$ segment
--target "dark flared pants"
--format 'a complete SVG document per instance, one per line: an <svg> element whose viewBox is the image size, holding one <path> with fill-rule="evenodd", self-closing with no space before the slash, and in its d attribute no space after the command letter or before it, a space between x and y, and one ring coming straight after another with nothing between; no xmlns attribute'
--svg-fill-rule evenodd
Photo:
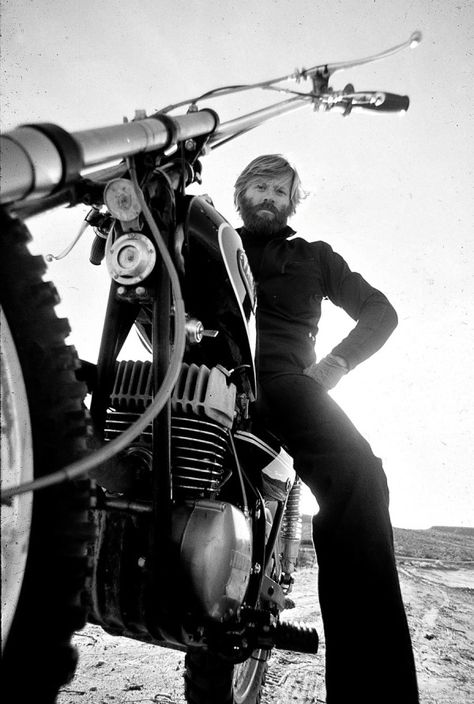
<svg viewBox="0 0 474 704"><path fill-rule="evenodd" d="M316 382L302 374L286 374L261 381L260 405L294 458L296 471L315 496L320 508L313 520L313 536L319 569L319 597L325 633L327 704L417 704L419 700L411 642L396 569L392 530L388 508L388 488L381 462L373 453L370 447L338 405Z"/></svg>

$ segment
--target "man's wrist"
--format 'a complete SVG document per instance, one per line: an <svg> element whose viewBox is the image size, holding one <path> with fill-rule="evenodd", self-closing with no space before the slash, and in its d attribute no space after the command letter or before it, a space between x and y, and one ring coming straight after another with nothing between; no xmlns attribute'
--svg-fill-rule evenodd
<svg viewBox="0 0 474 704"><path fill-rule="evenodd" d="M318 363L314 363L309 367L304 370L304 373L309 376L321 386L327 390L334 388L341 378L347 374L349 370L345 360L337 355L329 354Z"/></svg>
<svg viewBox="0 0 474 704"><path fill-rule="evenodd" d="M329 357L340 366L347 372L349 371L349 366L345 359L339 355L336 355L332 353L331 353L327 356Z"/></svg>

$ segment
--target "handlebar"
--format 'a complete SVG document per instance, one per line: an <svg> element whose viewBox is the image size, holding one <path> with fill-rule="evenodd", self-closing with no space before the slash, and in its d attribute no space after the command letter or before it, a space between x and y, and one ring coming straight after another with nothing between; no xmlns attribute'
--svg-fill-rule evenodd
<svg viewBox="0 0 474 704"><path fill-rule="evenodd" d="M28 196L45 197L77 179L84 170L141 153L161 149L165 150L186 139L213 133L218 123L218 116L213 110L205 109L198 112L172 118L158 115L120 125L69 133L58 126L50 123L21 126L0 138L0 143L2 162L0 196L0 203L25 200Z"/></svg>
<svg viewBox="0 0 474 704"><path fill-rule="evenodd" d="M197 99L170 106L151 116L139 115L133 121L120 125L69 133L58 126L49 123L22 126L0 137L0 146L2 162L0 190L0 203L32 203L48 198L53 204L55 196L93 169L95 174L86 174L94 178L99 169L112 162L145 152L158 151L165 153L190 140L202 138L207 147L214 148L278 115L289 112L309 104L317 111L325 111L340 107L346 116L354 109L365 109L377 112L405 112L409 106L409 97L380 91L356 92L350 84L343 91L335 92L328 86L328 79L334 72L386 57L408 46L415 46L421 41L421 34L415 31L407 41L379 54L355 61L321 65L280 78L248 86L233 86L206 93L201 99L221 96L233 92L257 88L287 93L292 97L220 125L219 117L212 109L197 110ZM309 77L313 84L313 90L306 93L274 85L284 80L306 80ZM190 105L186 115L170 116L168 111L186 104Z"/></svg>

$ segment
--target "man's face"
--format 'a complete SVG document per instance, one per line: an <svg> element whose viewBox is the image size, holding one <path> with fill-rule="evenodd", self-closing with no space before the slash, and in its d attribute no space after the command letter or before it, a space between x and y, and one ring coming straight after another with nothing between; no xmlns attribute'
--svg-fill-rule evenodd
<svg viewBox="0 0 474 704"><path fill-rule="evenodd" d="M244 224L246 228L258 234L270 235L279 231L286 225L288 217L291 211L290 194L292 175L280 177L262 176L253 178L242 195L240 202L240 213Z"/></svg>

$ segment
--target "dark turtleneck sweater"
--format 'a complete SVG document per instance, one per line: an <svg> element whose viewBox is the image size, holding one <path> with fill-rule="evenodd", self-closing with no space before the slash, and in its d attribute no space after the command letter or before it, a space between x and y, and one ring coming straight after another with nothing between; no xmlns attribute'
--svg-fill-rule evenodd
<svg viewBox="0 0 474 704"><path fill-rule="evenodd" d="M398 324L396 312L383 293L374 288L357 273L351 271L344 259L325 242L309 242L301 238L286 239L296 233L287 226L271 237L262 237L243 228L239 230L256 284L257 292L257 367L259 377L290 372L301 372L315 361L315 345L323 298L327 298L346 312L357 323L346 338L333 349L332 353L342 357L351 369L369 357L383 345Z"/></svg>

